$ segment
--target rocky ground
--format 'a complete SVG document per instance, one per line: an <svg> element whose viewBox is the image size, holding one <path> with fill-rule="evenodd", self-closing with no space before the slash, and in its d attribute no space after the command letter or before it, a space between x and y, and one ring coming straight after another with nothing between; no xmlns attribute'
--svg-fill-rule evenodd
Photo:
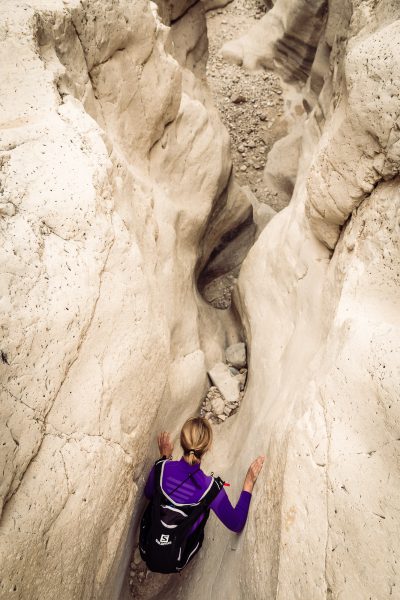
<svg viewBox="0 0 400 600"><path fill-rule="evenodd" d="M221 55L220 50L224 43L238 37L252 26L256 20L262 17L268 9L268 4L260 0L234 0L225 7L207 12L207 22L209 42L209 57L207 69L208 82L213 95L214 101L231 136L233 164L239 184L249 186L259 200L268 204L275 208L273 195L263 184L263 171L268 153L274 143L286 133L286 122L283 115L282 91L278 75L270 71L249 72L236 65L225 62Z"/></svg>
<svg viewBox="0 0 400 600"><path fill-rule="evenodd" d="M244 395L244 391L247 377L247 353L245 343L239 342L228 347L225 352L226 362L217 363L208 373L212 385L202 403L200 411L200 415L211 421L212 423L217 424L224 422L227 418L237 412Z"/></svg>

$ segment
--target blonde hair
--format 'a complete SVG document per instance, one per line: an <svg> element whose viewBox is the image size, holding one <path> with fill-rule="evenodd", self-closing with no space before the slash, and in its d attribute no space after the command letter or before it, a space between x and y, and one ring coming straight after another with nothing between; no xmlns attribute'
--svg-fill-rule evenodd
<svg viewBox="0 0 400 600"><path fill-rule="evenodd" d="M191 465L199 463L204 453L210 448L212 441L212 431L211 426L207 420L201 417L194 417L187 420L183 425L180 436L180 441L184 454L184 459Z"/></svg>

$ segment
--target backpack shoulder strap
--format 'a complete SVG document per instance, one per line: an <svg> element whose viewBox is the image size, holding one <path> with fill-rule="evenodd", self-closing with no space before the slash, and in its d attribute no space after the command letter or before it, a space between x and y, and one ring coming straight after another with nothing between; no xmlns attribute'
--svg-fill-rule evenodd
<svg viewBox="0 0 400 600"><path fill-rule="evenodd" d="M224 481L219 477L213 477L213 482L210 489L209 490L202 500L202 503L208 508L209 506L220 492L224 485Z"/></svg>
<svg viewBox="0 0 400 600"><path fill-rule="evenodd" d="M223 480L219 477L215 478L213 476L213 480L211 485L207 492L200 501L193 509L190 515L187 519L185 525L182 529L183 534L186 535L190 528L197 520L202 514L206 514L206 517L203 521L198 528L199 532L203 526L203 529L208 517L209 506L216 497L221 490L224 484Z"/></svg>
<svg viewBox="0 0 400 600"><path fill-rule="evenodd" d="M160 518L160 514L162 498L163 493L161 483L163 472L164 463L168 460L163 457L155 461L154 468L154 494L151 503L151 511L153 523L159 522Z"/></svg>
<svg viewBox="0 0 400 600"><path fill-rule="evenodd" d="M163 457L155 461L154 468L154 485L155 493L158 497L162 492L162 479L164 464L169 460Z"/></svg>

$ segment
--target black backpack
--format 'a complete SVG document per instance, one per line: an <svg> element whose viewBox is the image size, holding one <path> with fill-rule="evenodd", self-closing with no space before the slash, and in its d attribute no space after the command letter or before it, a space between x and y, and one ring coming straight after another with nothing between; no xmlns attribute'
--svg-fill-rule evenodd
<svg viewBox="0 0 400 600"><path fill-rule="evenodd" d="M162 488L162 481L164 466L167 460L163 458L155 462L155 488L153 497L148 505L142 518L140 526L139 547L141 556L151 571L161 573L173 573L181 571L192 559L201 548L204 537L204 528L210 512L209 507L225 483L218 477L213 479L209 487L197 503L187 504L178 504L165 494ZM204 517L194 531L189 534L191 528L203 513ZM194 471L174 489L176 489L198 471Z"/></svg>

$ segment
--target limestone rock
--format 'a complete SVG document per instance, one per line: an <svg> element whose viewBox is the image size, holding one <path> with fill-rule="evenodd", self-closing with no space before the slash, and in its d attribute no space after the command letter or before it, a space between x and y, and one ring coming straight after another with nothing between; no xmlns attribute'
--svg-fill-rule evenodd
<svg viewBox="0 0 400 600"><path fill-rule="evenodd" d="M214 237L216 231L224 231L220 226L220 213L215 214L215 219L211 219L209 224L207 240L215 240L215 248L204 247L203 254L204 265L198 279L198 286L205 299L216 308L225 309L230 308L232 292L243 260L255 239L256 228L252 216L251 204L246 194L232 179L226 191L224 200L226 204L224 229L228 223L232 228L225 231L223 235L218 238ZM231 220L228 215L232 215Z"/></svg>
<svg viewBox="0 0 400 600"><path fill-rule="evenodd" d="M238 342L240 343L233 344L228 347L225 352L226 359L228 363L239 369L246 366L246 345L242 342Z"/></svg>
<svg viewBox="0 0 400 600"><path fill-rule="evenodd" d="M224 400L220 397L218 397L212 400L211 404L212 412L216 415L222 414L224 411L225 405Z"/></svg>
<svg viewBox="0 0 400 600"><path fill-rule="evenodd" d="M264 67L272 70L277 66L284 77L288 80L306 81L311 68L318 43L327 7L327 0L278 0L270 11L247 32L241 37L225 44L222 49L225 59L248 68L257 68Z"/></svg>
<svg viewBox="0 0 400 600"><path fill-rule="evenodd" d="M400 8L396 2L278 0L254 30L224 50L239 64L274 68L294 82L306 112L291 160L290 203L271 219L247 254L239 276L223 270L230 234L251 221L251 200L235 186L227 134L212 104L203 77L206 37L203 9L198 3L159 1L160 18L154 5L141 0L3 2L0 7L2 65L0 163L3 338L1 355L1 597L40 600L159 598L166 600L334 598L391 598L399 588L400 526L398 516L399 374L400 338L398 217L400 212L399 73ZM207 390L207 368L224 359L223 348L245 337L251 347L251 370L245 397L239 390L246 373L233 376L222 361L216 367L215 386L206 395L205 415L216 424L213 448L203 461L229 481L238 496L246 469L258 453L268 459L256 485L248 522L239 542L210 517L203 551L179 579L150 574L132 557L145 477L154 457L150 441L158 427L176 432L184 418L195 413ZM192 282L213 269L215 277L239 277L233 296L234 311L217 311L203 301ZM280 106L287 106L292 97L286 89ZM278 200L285 181L276 177Z"/></svg>
<svg viewBox="0 0 400 600"><path fill-rule="evenodd" d="M251 508L244 537L234 552L225 553L232 539L217 523L210 521L204 554L185 583L168 592L167 600L195 600L192 585L196 578L203 582L202 597L217 595L238 600L245 597L287 600L294 598L390 598L399 588L400 525L394 498L400 497L400 483L392 474L398 472L400 413L398 401L400 341L399 277L400 261L398 217L400 205L399 111L399 66L396 51L400 38L398 2L371 3L333 0L324 21L325 3L277 0L271 12L258 23L257 29L230 46L235 60L246 66L273 66L272 59L286 52L285 76L297 78L308 116L303 123L297 173L290 204L276 215L261 233L243 263L234 296L251 348L250 377L238 417L230 417L219 430L209 462L228 472L238 491L241 477L254 455L265 452L268 460L253 491L258 503ZM307 16L315 12L296 51L296 40L303 30L290 31L294 22ZM268 15L282 11L277 27L264 28ZM224 554L224 569L215 568L215 558ZM310 63L315 51L316 73Z"/></svg>
<svg viewBox="0 0 400 600"><path fill-rule="evenodd" d="M231 96L231 101L235 104L241 104L246 102L247 101L245 96L242 94L236 93Z"/></svg>
<svg viewBox="0 0 400 600"><path fill-rule="evenodd" d="M194 60L204 61L205 19L200 6L184 16L188 2L175 3L171 18L180 17L171 32L160 19L153 3L145 1L63 2L59 0L18 2L3 1L0 6L2 68L6 74L1 89L0 192L5 201L1 217L3 339L0 365L2 382L1 417L1 596L69 600L73 598L117 598L125 572L129 580L129 563L134 544L129 525L137 519L143 484L142 471L151 465L156 414L163 414L163 428L175 429L179 420L193 414L208 385L198 295L193 285L199 240L210 246L203 228L211 213L219 211L220 221L213 233L218 240L231 225L225 222L222 195L230 180L229 140L202 81L191 68ZM224 326L212 326L217 346L223 347ZM187 32L193 32L198 48L193 48Z"/></svg>
<svg viewBox="0 0 400 600"><path fill-rule="evenodd" d="M179 21L186 12L189 9L199 1L197 0L155 0L158 6L160 11L160 15L164 22L170 23Z"/></svg>
<svg viewBox="0 0 400 600"><path fill-rule="evenodd" d="M256 234L258 238L258 236L264 228L276 214L276 210L271 207L269 203L260 202L248 186L241 187L252 204L253 208L253 220L256 226Z"/></svg>
<svg viewBox="0 0 400 600"><path fill-rule="evenodd" d="M290 201L293 191L297 175L300 151L300 147L303 131L303 124L301 123L289 133L289 134L276 142L271 150L268 154L263 176L265 186L270 193L274 193L275 197L273 207L277 211L282 210Z"/></svg>
<svg viewBox="0 0 400 600"><path fill-rule="evenodd" d="M213 383L221 392L224 398L228 402L234 402L238 400L240 391L240 384L231 374L227 365L223 363L217 363L208 373L210 378Z"/></svg>
<svg viewBox="0 0 400 600"><path fill-rule="evenodd" d="M206 11L222 8L229 4L233 0L200 0L203 4Z"/></svg>

